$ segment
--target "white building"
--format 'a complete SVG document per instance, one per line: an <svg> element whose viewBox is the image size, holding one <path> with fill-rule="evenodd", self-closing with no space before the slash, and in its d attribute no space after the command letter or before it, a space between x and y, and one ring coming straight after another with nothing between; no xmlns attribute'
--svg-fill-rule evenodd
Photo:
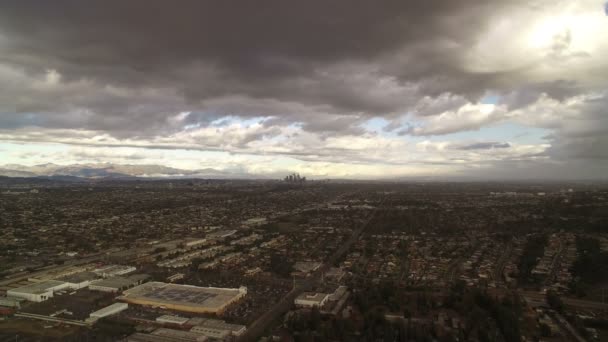
<svg viewBox="0 0 608 342"><path fill-rule="evenodd" d="M188 248L194 248L202 246L206 244L207 243L207 239L203 238L198 239L194 238L192 239L187 239L185 243L185 246Z"/></svg>
<svg viewBox="0 0 608 342"><path fill-rule="evenodd" d="M242 335L246 330L246 326L237 324L228 323L222 320L214 319L203 319L189 331L199 334L215 339L225 339L231 336L237 337Z"/></svg>
<svg viewBox="0 0 608 342"><path fill-rule="evenodd" d="M94 270L93 271L93 272L105 278L118 276L127 274L135 271L137 269L136 268L132 266L116 265L108 265Z"/></svg>
<svg viewBox="0 0 608 342"><path fill-rule="evenodd" d="M115 277L93 281L89 286L89 289L95 291L108 292L115 293L140 284L150 276L143 274L136 274L126 277Z"/></svg>
<svg viewBox="0 0 608 342"><path fill-rule="evenodd" d="M62 277L56 280L59 280L67 283L70 289L77 290L89 286L91 282L98 278L97 274L90 272L81 272Z"/></svg>
<svg viewBox="0 0 608 342"><path fill-rule="evenodd" d="M129 307L127 303L115 303L111 305L94 312L90 314L90 320L96 321L97 320L101 318L113 315L125 310Z"/></svg>
<svg viewBox="0 0 608 342"><path fill-rule="evenodd" d="M222 239L230 236L235 234L238 231L234 230L220 230L222 231L211 232L213 233L208 234L208 238L213 239Z"/></svg>
<svg viewBox="0 0 608 342"><path fill-rule="evenodd" d="M190 331L190 332L202 335L213 339L222 340L227 338L231 335L230 331L221 329L212 328L201 326L194 326Z"/></svg>
<svg viewBox="0 0 608 342"><path fill-rule="evenodd" d="M203 335L187 331L163 328L159 328L148 334L138 332L131 335L127 337L125 341L130 342L204 342L209 341L209 338Z"/></svg>
<svg viewBox="0 0 608 342"><path fill-rule="evenodd" d="M41 302L53 297L54 292L69 288L69 284L65 282L61 281L53 280L49 280L39 283L35 283L12 289L7 291L7 296L14 297L23 298L29 301L36 302Z"/></svg>
<svg viewBox="0 0 608 342"><path fill-rule="evenodd" d="M214 329L218 331L225 331L229 332L229 335L235 336L239 336L243 334L246 330L246 326L237 324L228 323L222 320L214 319L206 319L201 322L196 326L191 329L191 331L195 331L201 329Z"/></svg>
<svg viewBox="0 0 608 342"><path fill-rule="evenodd" d="M21 306L21 302L25 300L23 298L9 297L0 297L0 306L7 307L15 308L19 309Z"/></svg>
<svg viewBox="0 0 608 342"><path fill-rule="evenodd" d="M327 302L329 298L329 294L321 293L304 292L297 297L294 301L295 305L299 307L304 307L308 308L317 307L321 307Z"/></svg>
<svg viewBox="0 0 608 342"><path fill-rule="evenodd" d="M167 324L183 325L190 320L188 319L190 318L179 317L181 316L169 315L163 315L156 318L156 322Z"/></svg>
<svg viewBox="0 0 608 342"><path fill-rule="evenodd" d="M197 342L201 342L208 341L208 338L206 336L192 332L180 330L171 329L163 328L159 328L152 332L151 335L156 336L164 337L169 341L181 341L185 342L188 341Z"/></svg>

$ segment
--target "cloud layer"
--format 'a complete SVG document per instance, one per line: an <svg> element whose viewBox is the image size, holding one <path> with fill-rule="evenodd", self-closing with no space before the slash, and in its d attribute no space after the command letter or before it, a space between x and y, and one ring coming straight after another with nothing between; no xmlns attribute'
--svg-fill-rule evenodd
<svg viewBox="0 0 608 342"><path fill-rule="evenodd" d="M18 144L68 146L98 154L100 161L126 159L125 149L137 149L143 163L156 158L158 149L224 153L217 163L232 167L238 158L270 158L281 173L298 167L320 176L347 168L361 173L341 173L350 177L371 177L416 174L455 174L474 168L481 176L493 174L498 167L505 178L530 177L531 171L550 177L543 169L549 162L557 177L577 178L578 167L583 178L603 177L608 157L607 84L608 22L600 2L594 0L566 1L489 1L470 0L409 2L397 1L308 1L297 3L274 0L261 3L184 1L174 4L163 1L105 1L101 2L16 0L3 2L0 12L0 139L10 145L11 160L32 163L45 159L20 156ZM521 138L529 130L547 133L528 140ZM74 151L65 160L91 160ZM503 127L499 139L487 132L496 127ZM267 173L262 166L242 165ZM201 167L193 161L190 168Z"/></svg>

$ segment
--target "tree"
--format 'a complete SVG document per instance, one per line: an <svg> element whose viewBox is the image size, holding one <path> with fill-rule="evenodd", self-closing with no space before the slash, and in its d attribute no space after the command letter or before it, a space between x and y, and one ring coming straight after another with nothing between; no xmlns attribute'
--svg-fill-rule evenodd
<svg viewBox="0 0 608 342"><path fill-rule="evenodd" d="M309 326L311 330L315 331L319 329L321 324L321 315L318 307L316 306L315 306L311 309L310 316Z"/></svg>
<svg viewBox="0 0 608 342"><path fill-rule="evenodd" d="M270 268L272 272L280 276L285 277L289 277L292 271L292 266L282 255L276 254L272 254L270 260Z"/></svg>
<svg viewBox="0 0 608 342"><path fill-rule="evenodd" d="M551 290L547 292L546 297L546 301L549 306L553 309L559 312L562 312L563 308L563 303L561 299L558 294Z"/></svg>
<svg viewBox="0 0 608 342"><path fill-rule="evenodd" d="M541 323L540 326L540 333L542 337L550 337L551 335L551 331L550 327L546 324L545 323Z"/></svg>

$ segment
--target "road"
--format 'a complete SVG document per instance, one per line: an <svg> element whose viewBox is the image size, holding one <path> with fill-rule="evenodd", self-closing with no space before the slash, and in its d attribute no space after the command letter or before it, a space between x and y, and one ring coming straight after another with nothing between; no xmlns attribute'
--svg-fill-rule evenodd
<svg viewBox="0 0 608 342"><path fill-rule="evenodd" d="M296 297L303 292L310 290L321 281L322 275L324 273L349 250L359 237L365 230L376 214L378 209L384 204L384 199L373 211L365 222L351 234L351 236L344 242L340 248L333 253L323 265L308 277L296 284L294 289L287 294L276 304L268 311L261 316L249 326L245 333L239 337L238 342L256 341L272 323L290 310Z"/></svg>
<svg viewBox="0 0 608 342"><path fill-rule="evenodd" d="M497 262L493 276L493 280L497 283L502 283L503 281L503 271L505 267L506 263L511 255L513 247L513 245L512 241L509 241L503 253Z"/></svg>
<svg viewBox="0 0 608 342"><path fill-rule="evenodd" d="M567 297L561 296L562 303L567 306L585 309L608 310L608 303L604 303L593 301L584 300ZM538 292L530 291L521 291L522 296L530 299L536 302L545 302L546 295L542 293Z"/></svg>
<svg viewBox="0 0 608 342"><path fill-rule="evenodd" d="M565 338L567 336L578 342L587 342L572 326L561 314L555 312L549 315L552 319L560 328Z"/></svg>

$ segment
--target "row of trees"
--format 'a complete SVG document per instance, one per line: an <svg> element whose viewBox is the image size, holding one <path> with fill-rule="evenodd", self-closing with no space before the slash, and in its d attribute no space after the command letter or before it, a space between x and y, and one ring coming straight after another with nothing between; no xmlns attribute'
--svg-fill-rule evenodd
<svg viewBox="0 0 608 342"><path fill-rule="evenodd" d="M548 237L546 234L538 234L530 237L526 243L521 257L518 265L519 273L518 277L520 282L524 284L534 282L534 279L531 278L531 272L538 262L538 259L544 254L544 250L547 243Z"/></svg>
<svg viewBox="0 0 608 342"><path fill-rule="evenodd" d="M588 295L589 289L595 285L608 281L608 252L602 252L600 242L595 238L583 236L577 236L576 242L577 250L579 254L573 265L571 270L574 277L571 287L572 291L577 295L582 297Z"/></svg>

